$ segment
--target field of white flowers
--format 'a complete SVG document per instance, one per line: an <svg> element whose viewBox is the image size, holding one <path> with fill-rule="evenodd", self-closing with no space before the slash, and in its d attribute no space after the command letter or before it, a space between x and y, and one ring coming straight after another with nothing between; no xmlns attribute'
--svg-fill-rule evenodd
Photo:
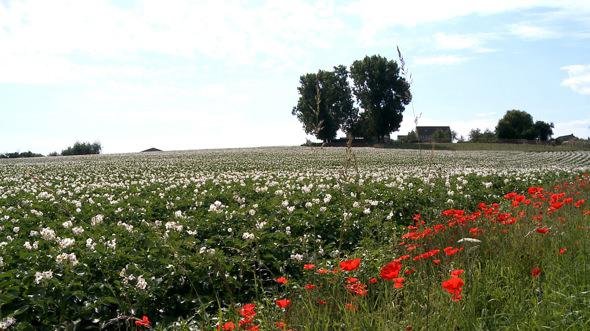
<svg viewBox="0 0 590 331"><path fill-rule="evenodd" d="M147 315L164 323L193 317L205 319L219 307L248 300L265 292L276 276L288 274L295 279L302 271L302 265L328 258L344 258L353 252L369 251L394 243L417 211L434 216L448 208L474 208L479 202L497 200L507 192L523 191L532 185L544 186L590 169L590 152L563 152L547 153L362 149L354 149L355 159L347 158L345 148L313 149L299 147L200 151L142 154L0 160L0 327L27 329L117 326L118 317Z"/></svg>

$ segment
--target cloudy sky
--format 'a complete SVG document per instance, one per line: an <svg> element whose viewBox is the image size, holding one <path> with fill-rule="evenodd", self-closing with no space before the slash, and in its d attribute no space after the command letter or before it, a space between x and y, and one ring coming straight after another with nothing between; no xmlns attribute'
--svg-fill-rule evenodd
<svg viewBox="0 0 590 331"><path fill-rule="evenodd" d="M60 151L75 141L101 141L106 153L135 152L152 146L167 150L301 144L306 138L300 124L290 112L298 97L297 89L299 75L342 64L349 66L354 60L375 54L395 59L398 44L414 77L413 108L421 125L447 125L464 136L472 128L492 128L508 108L526 110L537 120L555 122L555 135L574 133L582 137L590 137L590 0L488 0L404 1L381 0L319 1L224 1L158 0L138 1L78 0L26 1L0 0L0 152L27 151L45 153ZM407 107L400 132L405 133L413 126L412 107Z"/></svg>

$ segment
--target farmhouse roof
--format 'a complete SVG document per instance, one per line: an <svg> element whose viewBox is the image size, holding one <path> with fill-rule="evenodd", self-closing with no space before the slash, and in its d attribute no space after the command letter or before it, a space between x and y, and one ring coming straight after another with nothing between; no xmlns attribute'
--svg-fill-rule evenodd
<svg viewBox="0 0 590 331"><path fill-rule="evenodd" d="M152 148L147 149L141 152L161 152L162 150L152 147Z"/></svg>

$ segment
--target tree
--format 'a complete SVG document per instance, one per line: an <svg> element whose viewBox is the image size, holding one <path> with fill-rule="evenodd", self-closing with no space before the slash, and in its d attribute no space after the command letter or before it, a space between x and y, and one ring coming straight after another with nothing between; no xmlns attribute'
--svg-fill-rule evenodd
<svg viewBox="0 0 590 331"><path fill-rule="evenodd" d="M534 125L534 129L536 138L542 141L548 141L553 134L554 123L548 123L541 121L536 121Z"/></svg>
<svg viewBox="0 0 590 331"><path fill-rule="evenodd" d="M91 143L87 142L82 143L77 141L73 146L69 147L61 152L61 155L65 156L74 155L100 154L102 147L100 143L98 142Z"/></svg>
<svg viewBox="0 0 590 331"><path fill-rule="evenodd" d="M496 138L496 134L492 131L488 129L487 129L483 132L481 132L481 130L477 128L478 129L474 129L470 130L469 137L469 141L472 142L493 142L497 140Z"/></svg>
<svg viewBox="0 0 590 331"><path fill-rule="evenodd" d="M499 139L534 139L535 135L533 117L525 111L515 110L509 110L499 121L496 127L496 134Z"/></svg>
<svg viewBox="0 0 590 331"><path fill-rule="evenodd" d="M325 71L321 70L316 73L309 73L300 77L300 86L298 87L299 97L297 105L292 109L292 114L296 116L303 125L304 129L307 134L313 134L319 139L327 142L335 138L339 128L346 132L350 132L357 120L358 116L358 111L354 106L350 87L347 80L348 76L348 72L345 66L341 66L334 67L334 71Z"/></svg>
<svg viewBox="0 0 590 331"><path fill-rule="evenodd" d="M394 131L397 131L403 118L402 114L406 105L410 103L412 98L409 83L400 74L400 68L396 62L377 55L367 56L362 60L354 61L351 67L351 75L353 82L353 92L361 106L363 110L360 121L365 126L362 131L376 137L378 141L383 141L384 137Z"/></svg>

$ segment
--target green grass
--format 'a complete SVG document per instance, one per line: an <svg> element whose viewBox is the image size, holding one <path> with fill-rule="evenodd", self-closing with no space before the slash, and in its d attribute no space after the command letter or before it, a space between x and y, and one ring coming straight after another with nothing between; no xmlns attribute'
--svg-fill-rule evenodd
<svg viewBox="0 0 590 331"><path fill-rule="evenodd" d="M590 144L566 145L560 145L556 146L539 144L516 144L494 143L477 143L466 142L462 143L392 143L380 146L385 148L408 149L414 149L431 150L429 149L440 150L467 151L483 150L488 151L512 151L535 152L549 152L553 151L557 152L564 151L586 151L590 150Z"/></svg>

